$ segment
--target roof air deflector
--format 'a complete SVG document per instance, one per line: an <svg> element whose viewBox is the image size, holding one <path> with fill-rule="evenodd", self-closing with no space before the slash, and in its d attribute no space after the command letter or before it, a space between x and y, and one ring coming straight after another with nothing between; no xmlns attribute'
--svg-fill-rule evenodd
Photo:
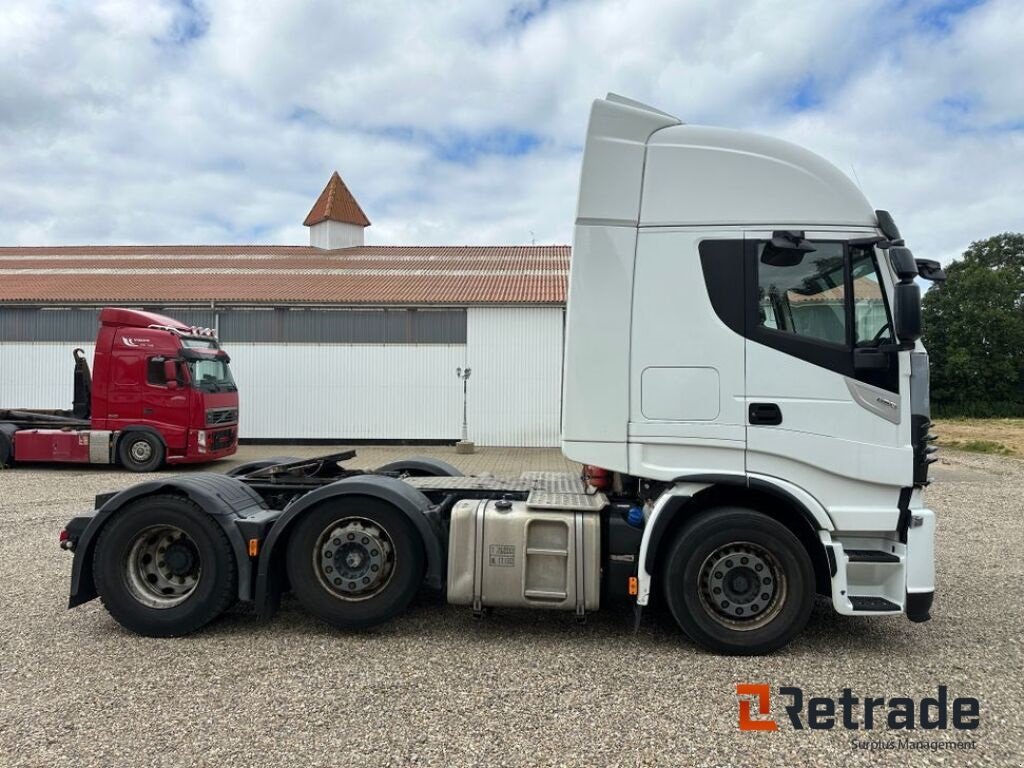
<svg viewBox="0 0 1024 768"><path fill-rule="evenodd" d="M606 96L606 101L619 104L666 117L671 119L677 123L682 124L682 121L677 117L661 110L639 101L628 98L612 92L609 92Z"/></svg>

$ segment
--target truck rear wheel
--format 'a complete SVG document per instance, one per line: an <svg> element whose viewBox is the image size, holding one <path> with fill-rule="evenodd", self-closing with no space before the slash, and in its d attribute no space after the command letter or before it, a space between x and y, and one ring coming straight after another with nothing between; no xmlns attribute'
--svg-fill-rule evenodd
<svg viewBox="0 0 1024 768"><path fill-rule="evenodd" d="M808 553L796 536L779 522L759 512L740 508L722 508L703 515L681 529L669 549L662 574L667 604L680 627L696 642L713 652L740 655L756 655L770 652L784 646L804 628L813 607L815 588L813 569Z"/></svg>
<svg viewBox="0 0 1024 768"><path fill-rule="evenodd" d="M357 497L325 504L308 512L289 538L287 549L287 570L293 592L305 608L318 618L336 627L347 630L367 628L390 620L406 608L422 584L425 565L423 544L409 520L392 505L372 497Z"/></svg>
<svg viewBox="0 0 1024 768"><path fill-rule="evenodd" d="M164 458L164 448L160 439L148 432L129 432L121 437L118 444L118 455L121 465L132 472L148 472L156 470L162 465Z"/></svg>
<svg viewBox="0 0 1024 768"><path fill-rule="evenodd" d="M178 496L164 495L144 498L126 506L103 528L94 554L93 571L97 590L106 608L116 621L129 630L145 636L164 637L185 635L200 628L224 612L237 597L237 569L231 545L221 527L190 500Z"/></svg>

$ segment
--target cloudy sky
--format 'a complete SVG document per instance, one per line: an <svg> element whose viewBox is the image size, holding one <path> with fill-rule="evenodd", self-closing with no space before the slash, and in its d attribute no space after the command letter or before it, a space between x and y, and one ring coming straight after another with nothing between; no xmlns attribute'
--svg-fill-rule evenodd
<svg viewBox="0 0 1024 768"><path fill-rule="evenodd" d="M660 0L393 1L199 0L5 0L0 8L0 245L151 243L307 243L302 219L333 170L338 169L372 221L369 244L570 243L581 145L591 99L612 90L653 104L688 121L754 130L805 144L856 178L874 205L892 210L916 255L950 259L974 239L1024 227L1024 17L1018 0L946 1Z"/></svg>

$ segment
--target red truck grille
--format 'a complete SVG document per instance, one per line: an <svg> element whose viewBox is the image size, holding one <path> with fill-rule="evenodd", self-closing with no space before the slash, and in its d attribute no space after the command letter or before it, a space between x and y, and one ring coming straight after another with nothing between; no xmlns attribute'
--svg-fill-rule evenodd
<svg viewBox="0 0 1024 768"><path fill-rule="evenodd" d="M208 409L206 413L206 426L214 426L222 424L232 424L237 422L238 413L236 408L220 408L216 409Z"/></svg>
<svg viewBox="0 0 1024 768"><path fill-rule="evenodd" d="M212 433L210 440L210 446L212 451L218 451L229 447L235 442L236 430L231 429L221 430Z"/></svg>

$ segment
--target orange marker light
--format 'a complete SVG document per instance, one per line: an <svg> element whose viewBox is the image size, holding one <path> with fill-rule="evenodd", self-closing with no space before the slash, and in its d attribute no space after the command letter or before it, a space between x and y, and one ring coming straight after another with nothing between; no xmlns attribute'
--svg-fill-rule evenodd
<svg viewBox="0 0 1024 768"><path fill-rule="evenodd" d="M254 557L258 556L259 550L259 539L253 538L248 540L248 554L250 557Z"/></svg>
<svg viewBox="0 0 1024 768"><path fill-rule="evenodd" d="M628 594L631 596L636 596L638 593L638 581L637 577L629 577L628 582Z"/></svg>

